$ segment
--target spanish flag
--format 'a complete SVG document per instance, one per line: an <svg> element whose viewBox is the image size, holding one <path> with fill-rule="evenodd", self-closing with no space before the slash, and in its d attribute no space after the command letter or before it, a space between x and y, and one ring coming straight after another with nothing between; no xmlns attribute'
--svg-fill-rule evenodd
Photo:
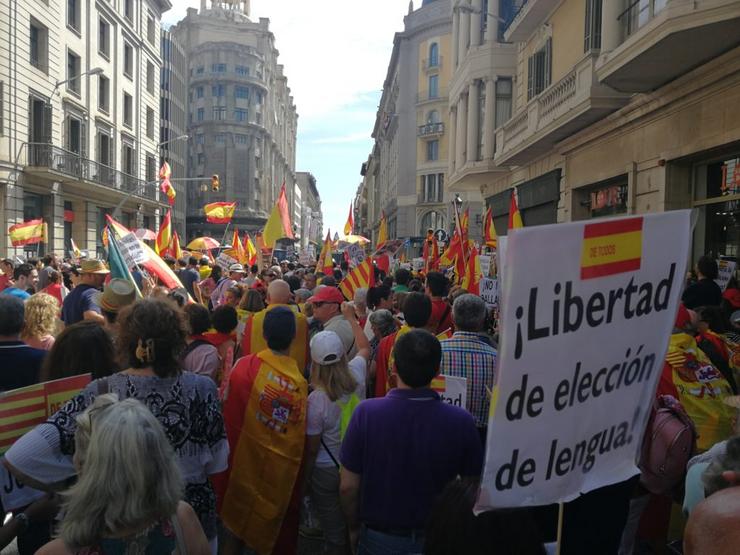
<svg viewBox="0 0 740 555"><path fill-rule="evenodd" d="M584 235L582 247L581 268L581 279L589 279L603 277L638 270L641 266L643 217L621 219L589 224L584 227Z"/></svg>
<svg viewBox="0 0 740 555"><path fill-rule="evenodd" d="M159 177L161 181L160 187L163 194L164 194L168 197L168 201L171 206L173 206L175 202L176 192L172 185L170 180L171 174L171 169L168 162L164 161L162 166L159 172Z"/></svg>
<svg viewBox="0 0 740 555"><path fill-rule="evenodd" d="M257 261L257 252L256 248L251 239L249 233L246 233L244 239L243 247L245 252L247 256L247 262L250 266L255 264Z"/></svg>
<svg viewBox="0 0 740 555"><path fill-rule="evenodd" d="M348 218L345 224L344 229L344 236L351 235L353 232L354 224L353 205L354 204L350 203Z"/></svg>
<svg viewBox="0 0 740 555"><path fill-rule="evenodd" d="M206 220L211 223L226 224L230 222L235 212L236 202L215 202L204 205L204 211L206 215Z"/></svg>
<svg viewBox="0 0 740 555"><path fill-rule="evenodd" d="M383 211L381 213L376 250L381 248L388 239L387 219Z"/></svg>
<svg viewBox="0 0 740 555"><path fill-rule="evenodd" d="M239 233L237 228L235 228L233 234L231 243L232 247L224 252L235 259L241 264L247 264L247 256L239 237Z"/></svg>
<svg viewBox="0 0 740 555"><path fill-rule="evenodd" d="M370 258L366 258L363 262L349 272L345 278L340 283L339 288L347 300L353 300L356 289L373 287L375 283L374 267Z"/></svg>
<svg viewBox="0 0 740 555"><path fill-rule="evenodd" d="M169 251L172 256L178 260L183 257L183 252L181 248L180 240L177 231L172 232L172 238L169 247Z"/></svg>
<svg viewBox="0 0 740 555"><path fill-rule="evenodd" d="M467 260L467 264L465 266L465 273L462 279L461 287L470 293L476 295L480 295L480 290L481 268L477 249L473 247Z"/></svg>
<svg viewBox="0 0 740 555"><path fill-rule="evenodd" d="M509 216L508 229L518 229L524 227L522 218L518 206L516 195L516 189L514 188L511 193L510 207L509 212Z"/></svg>
<svg viewBox="0 0 740 555"><path fill-rule="evenodd" d="M489 247L493 248L497 248L497 236L493 220L491 207L489 206L486 212L484 227L484 244Z"/></svg>
<svg viewBox="0 0 740 555"><path fill-rule="evenodd" d="M171 210L168 210L160 225L160 226L155 243L155 249L158 255L163 256L167 253L172 240Z"/></svg>
<svg viewBox="0 0 740 555"><path fill-rule="evenodd" d="M439 262L439 248L433 230L429 229L423 247L424 270L427 273L436 269Z"/></svg>
<svg viewBox="0 0 740 555"><path fill-rule="evenodd" d="M44 220L40 218L13 225L9 228L8 232L12 246L15 247L33 244L42 243L44 236Z"/></svg>
<svg viewBox="0 0 740 555"><path fill-rule="evenodd" d="M293 235L289 208L286 193L285 181L283 182L278 199L265 225L263 232L263 237L266 247L274 249L276 241L282 238L294 239Z"/></svg>
<svg viewBox="0 0 740 555"><path fill-rule="evenodd" d="M329 229L326 238L320 254L317 266L317 271L321 271L326 275L331 275L333 271L332 246L331 234Z"/></svg>

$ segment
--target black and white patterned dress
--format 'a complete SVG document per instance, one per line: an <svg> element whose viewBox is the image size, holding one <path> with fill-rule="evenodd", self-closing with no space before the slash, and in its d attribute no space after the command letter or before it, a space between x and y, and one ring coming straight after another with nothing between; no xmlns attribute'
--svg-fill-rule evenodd
<svg viewBox="0 0 740 555"><path fill-rule="evenodd" d="M78 395L72 399L47 421L27 433L15 443L5 455L9 463L23 473L43 483L58 483L76 474L72 459L75 447L76 418L90 405L101 390L117 394L119 399L135 398L147 406L161 423L178 458L186 488L184 498L194 509L209 540L216 536L216 497L208 477L227 469L229 450L220 403L214 381L204 376L185 372L176 377L164 378L117 373L107 378L107 387L101 388L97 380L92 382Z"/></svg>

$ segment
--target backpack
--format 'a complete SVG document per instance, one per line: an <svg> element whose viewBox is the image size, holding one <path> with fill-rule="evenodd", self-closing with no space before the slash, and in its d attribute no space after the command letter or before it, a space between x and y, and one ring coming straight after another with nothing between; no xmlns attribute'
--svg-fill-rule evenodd
<svg viewBox="0 0 740 555"><path fill-rule="evenodd" d="M643 487L654 494L664 495L681 486L685 475L687 464L696 449L697 433L693 423L680 402L670 395L663 395L656 400L644 435L639 465L641 472L640 482Z"/></svg>

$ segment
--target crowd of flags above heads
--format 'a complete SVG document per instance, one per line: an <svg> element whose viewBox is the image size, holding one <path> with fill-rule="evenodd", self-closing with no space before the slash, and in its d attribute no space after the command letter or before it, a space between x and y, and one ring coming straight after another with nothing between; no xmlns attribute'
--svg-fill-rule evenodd
<svg viewBox="0 0 740 555"><path fill-rule="evenodd" d="M424 273L445 267L453 269L457 282L468 291L478 294L481 274L478 248L469 237L469 208L460 214L455 206L455 231L444 252L439 253L439 244L430 229L423 245ZM233 230L229 249L223 251L243 265L255 265L262 248L274 249L277 240L294 238L285 186L284 182L277 200L261 233L257 233L254 242L248 232L241 238L238 229ZM146 268L159 277L166 286L179 287L178 279L161 259L167 255L179 260L183 255L179 234L173 229L171 207L163 217L154 241L154 251L139 239L141 246L155 254ZM343 281L341 288L347 298L352 299L356 288L374 286L374 264L388 272L389 266L388 256L383 247L388 243L388 225L385 213L381 212L374 259L369 257L352 269ZM8 230L11 243L14 247L46 242L47 232L46 223L40 218L13 225ZM115 239L111 242L109 229L113 230L118 239L130 231L108 215L108 224L103 232L103 242L109 253L109 263L117 268L115 273L124 278L130 277ZM207 222L230 225L236 210L236 202L213 202L203 206ZM333 270L333 250L339 239L338 234L333 238L328 230L317 263L317 270L329 275ZM174 207L176 192L171 182L172 171L166 160L159 171L160 190L168 199L169 205ZM483 246L497 248L497 237L490 205L486 212L483 228ZM516 229L524 226L518 206L515 189L511 190L508 229ZM210 249L219 247L220 243L208 237L193 240L186 248L202 250L211 258ZM343 229L345 237L362 237L352 235L354 228L354 210L351 202L347 220ZM82 253L71 239L72 253L79 258Z"/></svg>

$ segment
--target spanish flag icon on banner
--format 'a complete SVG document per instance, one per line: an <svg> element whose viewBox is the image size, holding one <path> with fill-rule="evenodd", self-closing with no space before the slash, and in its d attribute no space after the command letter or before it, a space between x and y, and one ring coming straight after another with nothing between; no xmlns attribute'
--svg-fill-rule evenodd
<svg viewBox="0 0 740 555"><path fill-rule="evenodd" d="M603 222L585 225L581 261L581 279L589 279L603 277L638 270L641 266L643 217L637 217Z"/></svg>

